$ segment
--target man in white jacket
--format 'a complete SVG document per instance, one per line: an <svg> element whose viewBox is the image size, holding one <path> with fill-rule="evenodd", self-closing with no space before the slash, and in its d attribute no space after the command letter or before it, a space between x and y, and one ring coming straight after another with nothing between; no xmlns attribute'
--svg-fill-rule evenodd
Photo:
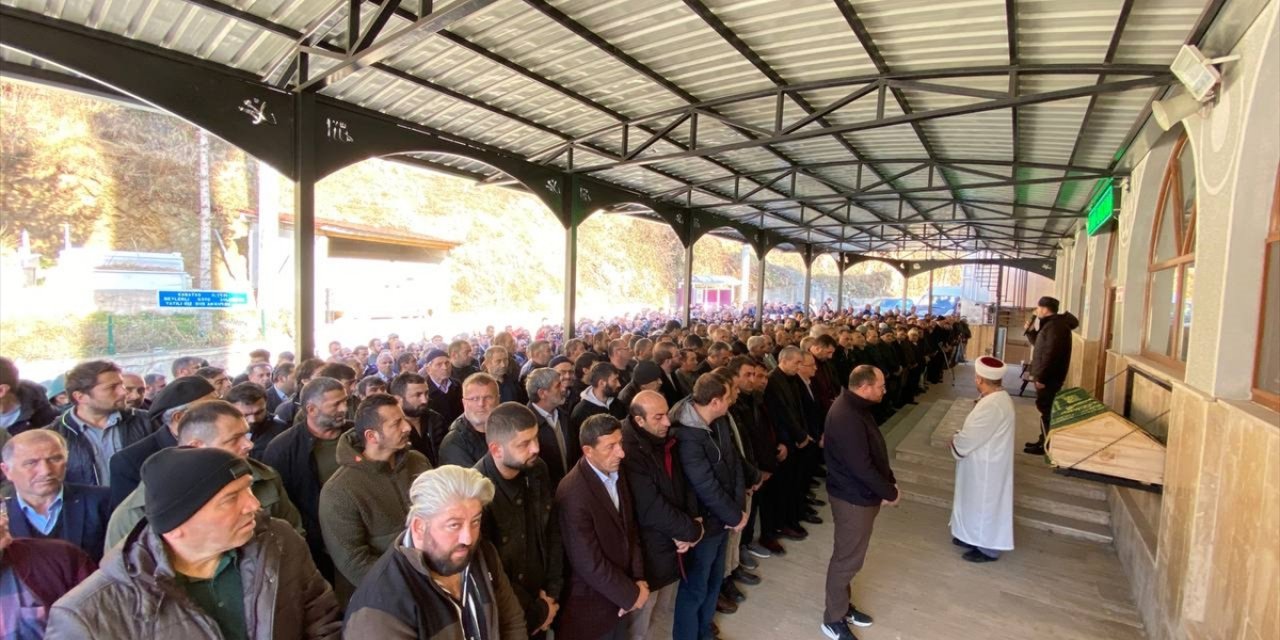
<svg viewBox="0 0 1280 640"><path fill-rule="evenodd" d="M954 544L968 549L963 557L967 561L978 563L996 561L1002 552L1013 550L1013 475L1015 435L1015 413L1011 398L1002 386L1006 365L995 357L983 356L975 364L975 382L981 396L960 431L951 440L951 452L957 461L954 499L950 525Z"/></svg>

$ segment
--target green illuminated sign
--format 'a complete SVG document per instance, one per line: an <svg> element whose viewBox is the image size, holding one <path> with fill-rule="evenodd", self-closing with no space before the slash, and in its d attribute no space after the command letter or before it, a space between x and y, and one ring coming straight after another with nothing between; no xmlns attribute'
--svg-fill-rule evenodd
<svg viewBox="0 0 1280 640"><path fill-rule="evenodd" d="M1087 234L1093 236L1105 227L1107 223L1115 217L1116 213L1114 186L1112 182L1108 181L1102 191L1097 194L1089 210L1086 223Z"/></svg>

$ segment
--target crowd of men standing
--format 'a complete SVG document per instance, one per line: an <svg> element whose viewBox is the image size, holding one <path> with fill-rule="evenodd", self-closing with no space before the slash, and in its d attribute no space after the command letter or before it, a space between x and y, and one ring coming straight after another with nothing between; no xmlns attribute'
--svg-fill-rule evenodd
<svg viewBox="0 0 1280 640"><path fill-rule="evenodd" d="M701 640L718 636L714 617L747 605L747 587L762 583L759 560L786 555L788 545L805 541L826 503L814 492L828 472L828 415L856 385L882 387L865 407L870 424L886 420L944 374L969 334L962 321L868 313L810 319L801 314L756 328L745 322L682 327L674 321L641 335L613 326L561 345L538 339L522 347L504 331L480 354L468 340L412 348L394 336L349 349L333 342L328 360L280 358L258 349L238 375L190 356L175 360L170 377L131 375L109 360L79 363L64 376L68 406L56 411L45 388L21 380L13 363L0 357L0 441L10 495L0 516L0 607L19 637L305 637L505 639L531 637ZM849 605L849 623L871 620Z"/></svg>

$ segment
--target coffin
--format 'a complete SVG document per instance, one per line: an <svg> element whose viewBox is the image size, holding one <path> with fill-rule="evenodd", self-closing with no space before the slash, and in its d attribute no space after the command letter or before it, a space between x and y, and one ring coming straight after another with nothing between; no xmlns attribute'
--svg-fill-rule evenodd
<svg viewBox="0 0 1280 640"><path fill-rule="evenodd" d="M1166 454L1164 445L1144 430L1112 411L1082 388L1063 389L1056 395L1052 409L1050 429L1046 445L1046 456L1052 465L1059 468L1122 478L1145 484L1163 485L1164 466Z"/></svg>

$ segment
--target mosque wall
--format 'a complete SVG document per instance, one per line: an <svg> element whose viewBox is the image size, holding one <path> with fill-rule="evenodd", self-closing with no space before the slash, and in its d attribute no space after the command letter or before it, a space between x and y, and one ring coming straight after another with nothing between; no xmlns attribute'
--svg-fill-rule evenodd
<svg viewBox="0 0 1280 640"><path fill-rule="evenodd" d="M1133 416L1164 423L1167 451L1163 495L1113 486L1109 493L1116 546L1151 640L1273 638L1280 625L1280 414L1249 401L1260 312L1265 231L1280 157L1280 18L1273 0L1230 51L1243 57L1222 67L1224 80L1216 106L1184 122L1197 170L1197 230L1191 330L1185 370L1174 369L1141 356L1149 249L1160 185L1177 130L1158 142L1130 174L1130 188L1123 196L1113 277L1117 292L1111 348L1101 349L1106 276L1096 263L1105 260L1106 237L1078 238L1059 260L1060 292L1083 322L1074 344L1070 383L1093 389L1113 410L1122 411L1128 394ZM1132 367L1145 375L1123 375L1099 389L1097 359L1105 360L1104 381Z"/></svg>

